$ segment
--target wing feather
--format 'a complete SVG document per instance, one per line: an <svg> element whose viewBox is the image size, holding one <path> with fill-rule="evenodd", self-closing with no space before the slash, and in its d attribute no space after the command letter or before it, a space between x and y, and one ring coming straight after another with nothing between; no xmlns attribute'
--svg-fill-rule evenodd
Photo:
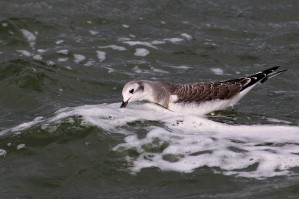
<svg viewBox="0 0 299 199"><path fill-rule="evenodd" d="M198 83L186 84L178 86L177 87L174 91L173 94L178 96L177 104L178 103L188 103L195 102L199 103L207 101L217 100L218 99L222 100L229 99L238 94L242 89L242 87L246 85L250 80L250 78L241 78L239 79L231 80L223 82L202 82Z"/></svg>

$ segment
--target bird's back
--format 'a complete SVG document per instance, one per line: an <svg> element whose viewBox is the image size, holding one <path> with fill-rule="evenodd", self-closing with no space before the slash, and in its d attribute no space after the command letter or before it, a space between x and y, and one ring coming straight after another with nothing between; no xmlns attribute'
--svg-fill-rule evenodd
<svg viewBox="0 0 299 199"><path fill-rule="evenodd" d="M232 80L221 82L203 82L187 84L179 85L175 91L174 90L173 95L177 95L178 98L177 103L189 103L194 102L199 103L218 99L220 100L224 100L229 99L236 95L241 91L243 86L247 84L250 80L247 78L241 78L239 79Z"/></svg>

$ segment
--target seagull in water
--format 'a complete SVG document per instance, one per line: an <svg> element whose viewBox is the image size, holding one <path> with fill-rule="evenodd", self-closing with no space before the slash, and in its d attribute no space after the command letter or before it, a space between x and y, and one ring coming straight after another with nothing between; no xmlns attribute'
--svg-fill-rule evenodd
<svg viewBox="0 0 299 199"><path fill-rule="evenodd" d="M144 100L158 104L170 110L177 112L190 113L194 113L203 115L214 111L227 109L226 108L234 105L257 84L266 82L270 78L288 70L275 71L280 67L277 66L257 73L251 76L226 81L216 82L203 82L184 84L176 84L158 81L145 81L147 80L132 81L128 82L124 87L122 91L123 101L120 108L125 108L129 102L140 101Z"/></svg>

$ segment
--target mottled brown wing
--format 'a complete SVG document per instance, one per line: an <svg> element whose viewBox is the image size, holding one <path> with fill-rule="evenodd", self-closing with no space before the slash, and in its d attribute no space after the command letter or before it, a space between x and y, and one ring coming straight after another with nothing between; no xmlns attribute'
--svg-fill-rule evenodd
<svg viewBox="0 0 299 199"><path fill-rule="evenodd" d="M182 102L186 103L195 102L199 103L202 102L214 100L218 99L222 100L229 99L237 94L241 91L243 86L244 86L250 82L250 78L241 78L239 79L231 80L223 82L203 82L199 83L185 84L180 86L175 90L173 94L178 96L177 104Z"/></svg>

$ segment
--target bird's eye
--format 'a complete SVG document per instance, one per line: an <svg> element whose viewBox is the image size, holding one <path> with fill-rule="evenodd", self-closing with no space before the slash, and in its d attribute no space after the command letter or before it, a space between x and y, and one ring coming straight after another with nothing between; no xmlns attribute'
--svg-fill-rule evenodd
<svg viewBox="0 0 299 199"><path fill-rule="evenodd" d="M129 93L133 94L134 90L135 89L131 89L130 91L129 89Z"/></svg>

